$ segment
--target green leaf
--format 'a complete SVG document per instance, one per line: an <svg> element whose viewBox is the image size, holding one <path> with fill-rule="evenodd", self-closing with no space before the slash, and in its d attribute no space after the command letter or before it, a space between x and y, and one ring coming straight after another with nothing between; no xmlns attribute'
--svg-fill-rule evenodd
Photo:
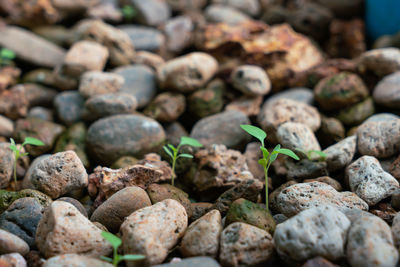
<svg viewBox="0 0 400 267"><path fill-rule="evenodd" d="M119 238L113 234L108 232L103 231L101 234L103 237L105 239L112 245L114 249L116 249L120 246L122 242L120 238Z"/></svg>
<svg viewBox="0 0 400 267"><path fill-rule="evenodd" d="M267 149L261 146L260 148L262 152L263 156L263 158L267 159L269 157L269 153Z"/></svg>
<svg viewBox="0 0 400 267"><path fill-rule="evenodd" d="M276 150L278 151L278 153L286 155L293 158L294 159L299 160L299 158L294 152L289 149L285 149L284 148Z"/></svg>
<svg viewBox="0 0 400 267"><path fill-rule="evenodd" d="M267 160L263 158L258 160L258 164L259 164L265 167L267 166Z"/></svg>
<svg viewBox="0 0 400 267"><path fill-rule="evenodd" d="M23 157L29 155L29 153L27 152L23 153L21 153L21 157Z"/></svg>
<svg viewBox="0 0 400 267"><path fill-rule="evenodd" d="M122 13L125 19L132 19L136 16L137 12L132 6L126 5L122 8Z"/></svg>
<svg viewBox="0 0 400 267"><path fill-rule="evenodd" d="M167 146L163 146L164 151L173 159L174 157L172 153L168 147Z"/></svg>
<svg viewBox="0 0 400 267"><path fill-rule="evenodd" d="M0 54L0 58L5 59L11 60L15 58L16 56L15 52L14 52L11 50L4 48L2 50L1 48Z"/></svg>
<svg viewBox="0 0 400 267"><path fill-rule="evenodd" d="M10 143L11 143L9 147L10 147L10 149L14 152L18 151L17 150L16 144L13 138L10 138Z"/></svg>
<svg viewBox="0 0 400 267"><path fill-rule="evenodd" d="M314 153L318 155L324 160L325 160L327 156L326 153L322 152L323 151L314 150L310 150L309 152L310 156L310 159L313 152Z"/></svg>
<svg viewBox="0 0 400 267"><path fill-rule="evenodd" d="M100 258L105 261L112 263L113 261L111 258L103 256L100 257Z"/></svg>
<svg viewBox="0 0 400 267"><path fill-rule="evenodd" d="M203 146L200 142L193 138L182 136L180 142L180 146L188 145L194 147L201 147Z"/></svg>
<svg viewBox="0 0 400 267"><path fill-rule="evenodd" d="M194 157L190 154L189 154L183 153L185 154L181 154L177 157L180 158L178 157L188 158L192 158Z"/></svg>
<svg viewBox="0 0 400 267"><path fill-rule="evenodd" d="M129 255L124 255L120 257L120 260L141 260L145 259L145 256L143 255L135 255L127 254Z"/></svg>
<svg viewBox="0 0 400 267"><path fill-rule="evenodd" d="M279 153L277 152L280 148L281 147L279 143L273 150L271 154L270 161L270 163L274 162L276 159Z"/></svg>
<svg viewBox="0 0 400 267"><path fill-rule="evenodd" d="M175 153L177 151L177 147L176 149L172 144L169 144L167 145L170 150Z"/></svg>
<svg viewBox="0 0 400 267"><path fill-rule="evenodd" d="M267 134L260 128L255 126L249 125L240 125L241 128L249 134L258 139L262 144L263 147L264 145L264 141L267 136Z"/></svg>
<svg viewBox="0 0 400 267"><path fill-rule="evenodd" d="M21 145L23 146L28 144L31 145L39 146L43 146L45 145L41 140L31 137L26 137L23 144Z"/></svg>

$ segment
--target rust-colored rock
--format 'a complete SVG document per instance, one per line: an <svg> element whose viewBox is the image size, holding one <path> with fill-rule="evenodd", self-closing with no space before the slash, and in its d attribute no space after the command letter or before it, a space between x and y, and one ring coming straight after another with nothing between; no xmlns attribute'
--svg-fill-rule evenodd
<svg viewBox="0 0 400 267"><path fill-rule="evenodd" d="M29 104L25 94L24 86L16 86L11 89L0 92L0 114L2 114L9 118L14 120L27 115L28 107Z"/></svg>

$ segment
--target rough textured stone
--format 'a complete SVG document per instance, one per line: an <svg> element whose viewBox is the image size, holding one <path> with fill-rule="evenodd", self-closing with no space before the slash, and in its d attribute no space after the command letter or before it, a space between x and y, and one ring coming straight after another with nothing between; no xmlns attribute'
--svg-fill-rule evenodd
<svg viewBox="0 0 400 267"><path fill-rule="evenodd" d="M65 125L70 125L79 121L82 119L83 110L84 106L84 98L76 91L71 91L69 92L63 92L57 95L54 100L54 106L57 112L58 117Z"/></svg>
<svg viewBox="0 0 400 267"><path fill-rule="evenodd" d="M359 125L361 123L370 116L374 114L375 110L373 98L369 97L364 100L354 105L344 109L340 110L340 111L336 116L336 118L346 125L349 126Z"/></svg>
<svg viewBox="0 0 400 267"><path fill-rule="evenodd" d="M345 254L345 248L347 232L350 227L351 222L342 212L331 206L320 206L311 208L302 212L278 225L274 235L274 241L279 255L284 258L288 258L297 261L303 261L316 256L322 256L332 260L336 260L342 258Z"/></svg>
<svg viewBox="0 0 400 267"><path fill-rule="evenodd" d="M334 144L345 138L345 129L341 121L333 117L328 117L322 116L321 121L321 126L319 130L317 132L317 137L321 145L321 146L326 147Z"/></svg>
<svg viewBox="0 0 400 267"><path fill-rule="evenodd" d="M192 222L195 221L204 215L213 208L213 204L212 203L204 202L194 202L196 203L191 203L193 213L191 219Z"/></svg>
<svg viewBox="0 0 400 267"><path fill-rule="evenodd" d="M363 156L351 164L346 169L346 175L348 178L350 189L370 205L375 205L383 199L389 197L395 190L399 188L399 182L391 175L383 170L379 162L376 158L369 156Z"/></svg>
<svg viewBox="0 0 400 267"><path fill-rule="evenodd" d="M218 62L211 56L205 53L199 52L195 52L168 61L162 66L158 70L157 74L160 85L160 87L165 89L174 90L185 93L191 92L205 85L215 74L218 68Z"/></svg>
<svg viewBox="0 0 400 267"><path fill-rule="evenodd" d="M124 77L120 75L115 73L111 73L96 71L89 71L84 73L81 77L79 87L79 92L83 97L88 98L92 96L116 92L121 89L125 81Z"/></svg>
<svg viewBox="0 0 400 267"><path fill-rule="evenodd" d="M237 125L244 124L250 124L250 122L246 115L243 113L235 111L226 111L202 119L197 122L193 127L191 133L191 137L196 139L205 146L209 146L213 144L222 144L230 148L239 148L241 147L250 140L250 136Z"/></svg>
<svg viewBox="0 0 400 267"><path fill-rule="evenodd" d="M35 169L33 171L31 177L31 183L36 189L45 193L54 199L60 196L77 189L82 189L88 185L88 176L85 168L75 152L71 151L57 153L39 162Z"/></svg>
<svg viewBox="0 0 400 267"><path fill-rule="evenodd" d="M303 183L292 185L282 190L277 197L277 209L283 214L290 217L308 208L326 205L330 205L335 207L342 211L349 209L353 209L368 210L368 204L365 202L355 194L350 192L338 192L331 186L327 184L319 182L313 182L309 183Z"/></svg>
<svg viewBox="0 0 400 267"><path fill-rule="evenodd" d="M114 115L123 114L130 114L134 113L137 107L137 102L136 97L130 94L124 93L111 93L109 94L104 94L90 97L85 103L85 106L90 115L88 115L92 118L101 118Z"/></svg>
<svg viewBox="0 0 400 267"><path fill-rule="evenodd" d="M119 231L119 229L125 218L137 210L149 206L151 206L151 202L146 192L142 188L135 186L130 186L123 189L115 193L96 209L93 213L90 219L94 222L99 222L105 226L106 226L108 230L115 233Z"/></svg>
<svg viewBox="0 0 400 267"><path fill-rule="evenodd" d="M326 158L327 166L329 171L336 171L341 169L345 167L350 163L354 156L356 152L356 143L357 139L356 136L350 136L335 144L322 151L326 154Z"/></svg>
<svg viewBox="0 0 400 267"><path fill-rule="evenodd" d="M290 159L286 160L285 165L287 169L286 175L289 180L292 179L298 180L311 179L319 177L328 175L327 167L327 163L324 161L315 161L311 160L307 159L302 159L298 161L294 161ZM300 156L300 151L296 153Z"/></svg>
<svg viewBox="0 0 400 267"><path fill-rule="evenodd" d="M141 254L146 256L145 263L151 265L158 264L164 261L167 256L170 249L175 246L178 241L183 235L187 227L188 221L187 215L184 207L175 200L167 199L152 206L143 208L131 214L124 222L121 226L123 248L124 254ZM128 262L127 267L134 267L134 262Z"/></svg>
<svg viewBox="0 0 400 267"><path fill-rule="evenodd" d="M358 218L353 221L348 233L348 238L346 250L347 260L351 266L396 266L399 258L399 253L394 246L390 227L381 219L375 216L368 215L370 216L358 216Z"/></svg>
<svg viewBox="0 0 400 267"><path fill-rule="evenodd" d="M219 211L214 209L209 212L191 224L186 231L181 243L181 249L182 253L185 257L202 256L208 256L216 258L218 253L220 235L223 229L221 215Z"/></svg>
<svg viewBox="0 0 400 267"><path fill-rule="evenodd" d="M11 143L7 143L1 142L0 145L0 189L2 188L6 188L11 180L13 176L13 166L15 162L15 159L13 153L9 147Z"/></svg>
<svg viewBox="0 0 400 267"><path fill-rule="evenodd" d="M400 72L396 72L385 77L378 83L374 89L373 94L373 98L375 102L388 108L398 108L400 103L400 90L399 86L400 80Z"/></svg>
<svg viewBox="0 0 400 267"><path fill-rule="evenodd" d="M238 222L230 225L224 229L221 235L219 257L220 261L223 266L252 266L265 263L269 260L273 253L274 249L273 241L271 235L267 232L257 227Z"/></svg>
<svg viewBox="0 0 400 267"><path fill-rule="evenodd" d="M253 65L243 65L236 68L232 71L231 76L232 85L241 92L245 94L252 95L264 95L268 94L271 89L271 83L265 71L260 67Z"/></svg>
<svg viewBox="0 0 400 267"><path fill-rule="evenodd" d="M22 255L26 255L29 251L30 249L28 244L23 240L17 236L11 233L4 230L0 229L0 255L4 254L13 253L18 253Z"/></svg>
<svg viewBox="0 0 400 267"><path fill-rule="evenodd" d="M328 176L323 176L321 177L320 177L312 179L307 179L303 181L304 183L315 182L320 182L325 183L331 186L337 191L339 192L342 191L342 186L339 181L336 180Z"/></svg>
<svg viewBox="0 0 400 267"><path fill-rule="evenodd" d="M292 150L298 152L295 150L301 150L306 152L312 150L320 151L321 149L319 144L313 132L307 125L301 123L287 122L278 127L276 135L279 142L283 147L288 148Z"/></svg>
<svg viewBox="0 0 400 267"><path fill-rule="evenodd" d="M162 93L157 95L153 101L147 106L143 113L148 116L158 121L165 122L171 122L175 121L182 115L185 110L186 106L186 101L184 95L180 94L172 93Z"/></svg>
<svg viewBox="0 0 400 267"><path fill-rule="evenodd" d="M76 254L62 254L64 255L55 256L48 259L43 265L43 267L52 267L69 266L90 267L112 267L113 265L104 261L97 259L80 255Z"/></svg>
<svg viewBox="0 0 400 267"><path fill-rule="evenodd" d="M110 164L122 156L130 155L133 156L140 156L152 151L156 151L165 139L165 134L161 125L154 120L140 115L116 115L98 120L89 127L87 138L88 149L95 158L101 162Z"/></svg>
<svg viewBox="0 0 400 267"><path fill-rule="evenodd" d="M358 68L361 73L365 73L365 72L369 71L380 77L382 77L392 73L400 70L400 49L396 48L383 48L379 49L374 49L366 52L362 54L358 60Z"/></svg>
<svg viewBox="0 0 400 267"><path fill-rule="evenodd" d="M74 253L94 257L98 257L102 255L108 255L112 250L111 245L101 235L102 230L98 228L77 210L72 204L62 201L54 201L45 211L42 218L39 223L36 233L36 243L41 253L47 258L62 254Z"/></svg>
<svg viewBox="0 0 400 267"><path fill-rule="evenodd" d="M31 197L38 201L40 205L44 206L42 207L47 207L52 201L50 197L36 190L28 189L24 189L17 192L12 191L0 190L0 214L8 208L14 201L18 199L27 197Z"/></svg>
<svg viewBox="0 0 400 267"><path fill-rule="evenodd" d="M15 120L21 117L25 117L27 114L29 103L24 86L20 85L17 85L8 90L0 91L0 113L11 119Z"/></svg>

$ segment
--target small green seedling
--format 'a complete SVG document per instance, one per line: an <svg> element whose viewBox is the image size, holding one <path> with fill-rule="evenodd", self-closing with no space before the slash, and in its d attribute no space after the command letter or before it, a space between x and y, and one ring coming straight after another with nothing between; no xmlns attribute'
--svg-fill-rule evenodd
<svg viewBox="0 0 400 267"><path fill-rule="evenodd" d="M137 11L132 6L126 5L122 7L121 12L123 16L126 21L132 21L135 17L137 15Z"/></svg>
<svg viewBox="0 0 400 267"><path fill-rule="evenodd" d="M184 137L181 137L179 145L175 147L171 144L170 144L163 146L164 151L171 157L172 161L172 171L171 184L174 185L174 180L176 177L175 172L176 160L179 158L192 158L194 157L190 154L186 154L186 153L179 154L179 151L182 146L187 145L194 147L202 147L203 145L195 139L193 138L182 136Z"/></svg>
<svg viewBox="0 0 400 267"><path fill-rule="evenodd" d="M9 65L16 56L16 54L11 50L4 48L3 47L0 51L0 67Z"/></svg>
<svg viewBox="0 0 400 267"><path fill-rule="evenodd" d="M263 130L255 126L249 125L240 125L241 128L249 134L258 139L261 143L260 148L262 152L262 158L257 162L262 166L264 170L266 191L266 208L267 212L269 211L268 202L268 171L273 161L275 161L279 154L283 154L288 156L294 159L299 160L299 158L294 152L289 149L281 148L280 144L276 145L271 154L265 147L264 141L267 135Z"/></svg>
<svg viewBox="0 0 400 267"><path fill-rule="evenodd" d="M17 146L13 138L10 138L10 143L11 141L10 148L13 152L14 156L15 159L13 168L14 168L14 180L16 183L17 179L17 174L16 170L17 164L18 159L22 157L26 156L30 153L25 152L24 154L22 151L22 147L24 147L26 145L42 146L46 145L40 140L32 137L26 137L24 141L20 147Z"/></svg>
<svg viewBox="0 0 400 267"><path fill-rule="evenodd" d="M145 259L145 256L141 255L129 255L131 254L125 255L119 255L117 249L118 251L118 248L122 243L121 239L111 233L103 231L101 234L104 239L105 239L112 245L113 249L113 258L102 256L101 257L102 260L109 262L113 264L113 266L118 266L119 262L123 261L124 260L129 260L133 261L137 260L141 260Z"/></svg>
<svg viewBox="0 0 400 267"><path fill-rule="evenodd" d="M323 151L313 150L308 150L308 151L298 148L296 150L306 155L307 159L311 161L315 160L320 161L325 161L327 157L326 153L322 152ZM318 158L314 158L313 155L313 154L317 154L318 156Z"/></svg>

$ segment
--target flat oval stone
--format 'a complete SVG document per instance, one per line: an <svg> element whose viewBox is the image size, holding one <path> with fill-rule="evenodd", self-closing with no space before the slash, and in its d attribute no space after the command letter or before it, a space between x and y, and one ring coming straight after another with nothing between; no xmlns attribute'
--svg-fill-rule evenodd
<svg viewBox="0 0 400 267"><path fill-rule="evenodd" d="M373 98L375 102L386 107L398 109L400 106L400 72L396 72L385 77L378 83L374 89L373 94Z"/></svg>
<svg viewBox="0 0 400 267"><path fill-rule="evenodd" d="M358 64L357 66L360 72L363 73L368 71L372 71L376 76L382 77L392 73L400 70L400 48L395 48L389 47L391 48L386 48L376 49L370 50L362 54L358 60Z"/></svg>
<svg viewBox="0 0 400 267"><path fill-rule="evenodd" d="M54 102L54 106L57 112L58 117L64 124L69 125L80 121L83 113L85 99L79 92L75 91L69 91L60 93L55 97Z"/></svg>
<svg viewBox="0 0 400 267"><path fill-rule="evenodd" d="M90 114L90 118L101 118L114 115L123 114L130 114L135 111L137 106L137 102L136 97L130 94L126 93L111 93L109 94L104 94L90 97L85 103L85 106Z"/></svg>
<svg viewBox="0 0 400 267"><path fill-rule="evenodd" d="M0 255L4 254L13 253L18 253L22 255L26 255L29 251L30 249L28 244L23 240L17 236L7 231L0 229Z"/></svg>
<svg viewBox="0 0 400 267"><path fill-rule="evenodd" d="M131 40L136 50L141 51L145 51L156 52L161 49L165 42L165 38L161 32L153 27L149 27L140 25L122 25L117 27L126 33L127 33Z"/></svg>

